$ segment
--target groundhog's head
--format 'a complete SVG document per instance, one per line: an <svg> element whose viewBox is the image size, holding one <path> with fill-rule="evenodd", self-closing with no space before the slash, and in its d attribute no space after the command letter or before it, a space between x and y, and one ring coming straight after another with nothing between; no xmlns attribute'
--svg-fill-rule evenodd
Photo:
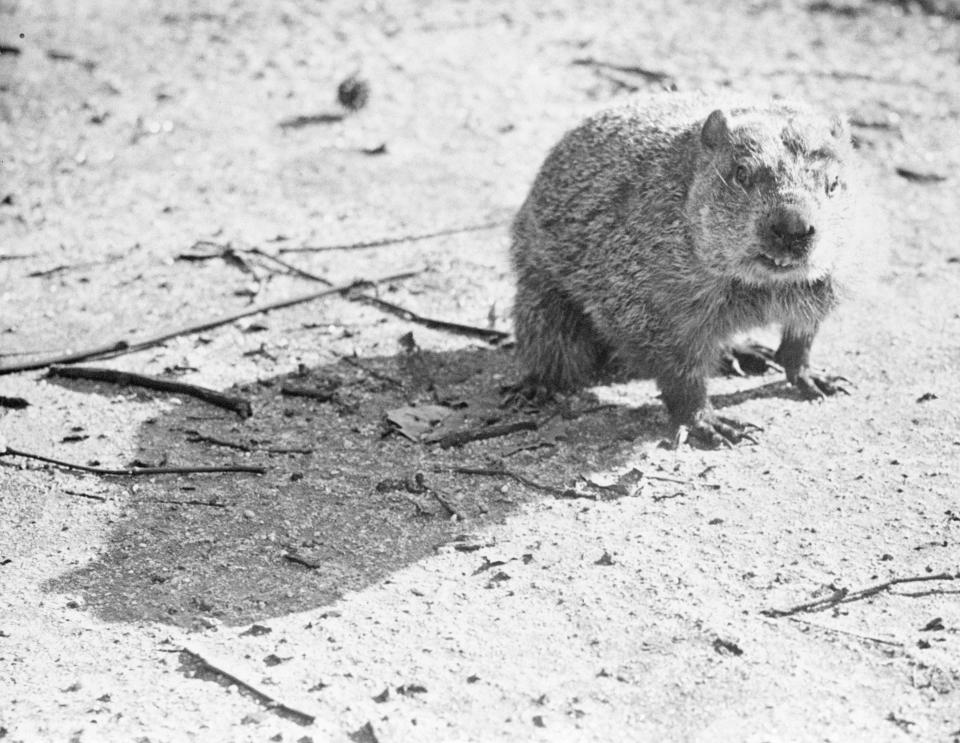
<svg viewBox="0 0 960 743"><path fill-rule="evenodd" d="M707 117L700 131L701 154L686 206L694 235L694 242L702 260L712 271L752 284L814 281L832 275L839 261L845 242L843 232L847 198L847 164L851 151L849 131L840 119L823 117L792 106L785 105L766 108L732 109L729 114L717 109Z"/></svg>

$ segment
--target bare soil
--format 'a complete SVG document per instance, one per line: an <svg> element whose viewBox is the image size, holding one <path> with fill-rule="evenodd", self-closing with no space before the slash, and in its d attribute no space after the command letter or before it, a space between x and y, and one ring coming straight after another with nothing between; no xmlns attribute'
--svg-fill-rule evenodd
<svg viewBox="0 0 960 743"><path fill-rule="evenodd" d="M248 399L254 414L247 418L190 397L107 383L46 377L43 369L0 376L0 396L25 398L28 408L0 408L0 439L11 449L102 467L238 464L263 466L267 472L104 477L13 456L0 456L0 739L15 741L960 741L960 219L960 8L953 2L546 3L148 2L0 2L0 364L143 337L322 288L251 248L337 284L413 271L416 275L182 335L145 350L86 363L203 385ZM362 291L431 318L509 332L512 291L506 229L549 145L590 110L665 87L805 98L851 118L877 234L864 256L865 287L823 330L814 351L820 364L855 381L851 396L806 403L777 375L712 380L722 410L763 426L759 443L720 451L663 448L667 421L651 382L596 389L538 410L502 405L503 388L518 380L510 347L413 323L352 296ZM402 435L519 423L513 434L446 448ZM369 83L369 102L354 113L337 103L337 85L353 73ZM300 251L439 232L447 234L362 248ZM327 401L284 394L284 385L336 391Z"/></svg>

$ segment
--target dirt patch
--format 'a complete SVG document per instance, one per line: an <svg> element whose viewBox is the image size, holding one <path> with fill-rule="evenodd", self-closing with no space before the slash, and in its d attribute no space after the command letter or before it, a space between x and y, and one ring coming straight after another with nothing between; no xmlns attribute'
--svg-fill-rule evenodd
<svg viewBox="0 0 960 743"><path fill-rule="evenodd" d="M0 457L0 730L11 740L951 740L960 736L958 580L927 580L870 591L892 580L957 574L960 325L958 27L951 3L750 3L736 9L681 3L663 7L483 4L218 3L123 6L95 3L0 3L0 348L3 363L145 335L318 288L275 262L229 258L253 246L337 284L414 270L417 275L380 286L378 296L426 317L509 332L512 289L505 228L551 143L588 110L663 86L803 98L849 115L878 225L863 292L839 311L817 340L816 360L856 382L852 396L806 404L777 376L710 381L718 405L763 427L760 443L727 451L663 450L666 420L651 382L611 385L542 409L505 405L502 387L517 381L511 350L410 322L373 305L332 297L227 324L98 364L243 394L254 408L248 419L189 398L29 372L0 377L0 395L30 404L0 408L0 434L11 447L90 465L262 463L267 473L106 478ZM512 432L446 449L404 436L505 426ZM353 112L337 102L338 85L354 73L370 83L367 104ZM329 390L326 400L283 395L283 385ZM815 610L778 617L777 612L819 600ZM434 237L359 247L363 243L429 234ZM179 260L200 250L219 257Z"/></svg>

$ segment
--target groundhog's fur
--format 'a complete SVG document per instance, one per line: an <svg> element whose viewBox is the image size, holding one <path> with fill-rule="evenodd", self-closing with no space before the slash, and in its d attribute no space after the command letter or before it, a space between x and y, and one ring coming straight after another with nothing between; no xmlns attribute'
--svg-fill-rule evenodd
<svg viewBox="0 0 960 743"><path fill-rule="evenodd" d="M528 383L554 391L571 391L617 372L628 377L655 376L674 425L714 444L748 438L744 424L715 415L706 394L706 377L716 369L722 350L736 332L775 322L783 323L783 338L776 356L791 382L813 397L838 391L837 378L815 374L809 370L809 348L820 323L842 295L847 164L852 149L845 124L798 105L776 102L718 107L702 97L675 94L639 100L596 114L566 135L549 154L513 224L512 258L518 281L514 312L518 354Z"/></svg>

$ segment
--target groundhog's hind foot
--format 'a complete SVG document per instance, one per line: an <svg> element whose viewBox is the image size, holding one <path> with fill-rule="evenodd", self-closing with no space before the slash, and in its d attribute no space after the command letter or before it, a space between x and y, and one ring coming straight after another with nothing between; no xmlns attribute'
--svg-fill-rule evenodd
<svg viewBox="0 0 960 743"><path fill-rule="evenodd" d="M843 385L852 385L849 379L842 376L825 374L806 370L795 375L790 381L801 393L806 399L817 400L840 393L850 395L849 390Z"/></svg>
<svg viewBox="0 0 960 743"><path fill-rule="evenodd" d="M501 399L501 407L529 407L540 408L557 400L557 392L532 378L528 377L515 384L504 385L500 387Z"/></svg>
<svg viewBox="0 0 960 743"><path fill-rule="evenodd" d="M775 352L766 346L748 340L743 342L731 343L723 348L721 353L720 366L721 373L727 376L763 375L770 371L782 372L783 368L775 359Z"/></svg>
<svg viewBox="0 0 960 743"><path fill-rule="evenodd" d="M732 418L717 415L711 408L695 414L692 421L678 425L672 444L675 449L688 442L695 443L711 448L718 448L723 447L732 448L736 444L746 441L755 444L759 443L750 432L763 430L757 425Z"/></svg>

